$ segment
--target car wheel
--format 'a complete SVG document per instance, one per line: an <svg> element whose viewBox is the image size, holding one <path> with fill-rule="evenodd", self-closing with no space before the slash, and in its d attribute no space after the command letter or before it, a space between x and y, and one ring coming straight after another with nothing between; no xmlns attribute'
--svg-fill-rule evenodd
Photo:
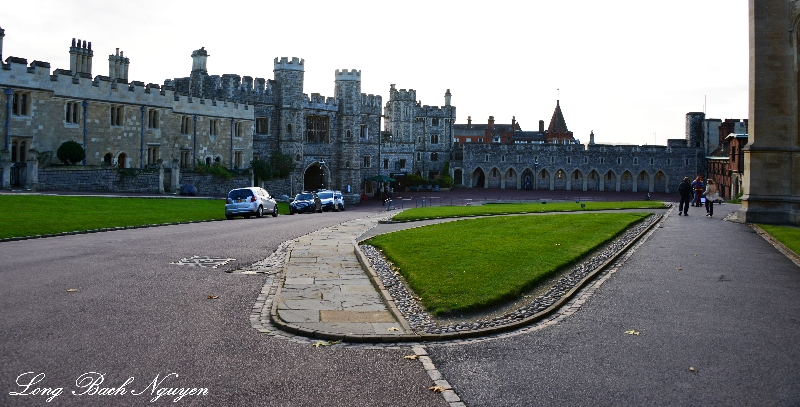
<svg viewBox="0 0 800 407"><path fill-rule="evenodd" d="M261 206L259 206L256 212L256 217L259 218L263 217L263 207Z"/></svg>
<svg viewBox="0 0 800 407"><path fill-rule="evenodd" d="M274 206L272 215L273 217L277 217L278 215L278 206L276 206L278 205Z"/></svg>

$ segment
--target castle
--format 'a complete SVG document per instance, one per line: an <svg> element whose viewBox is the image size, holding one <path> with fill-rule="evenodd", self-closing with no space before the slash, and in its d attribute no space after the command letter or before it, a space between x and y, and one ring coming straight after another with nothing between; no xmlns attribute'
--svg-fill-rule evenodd
<svg viewBox="0 0 800 407"><path fill-rule="evenodd" d="M704 171L707 142L698 114L688 113L686 138L669 140L666 146L596 145L593 133L587 146L579 143L567 128L559 102L546 132L541 120L538 132L526 132L515 122L501 135L487 134L491 139L471 141L462 136L467 129L455 124L456 111L449 88L444 94L444 106L422 105L413 89L398 89L392 83L385 107L381 96L361 93L361 70L336 70L334 96L303 92L305 60L297 58L274 58L273 79L234 75L210 75L207 70L208 51L203 48L193 51L190 76L165 80L161 85L127 79L131 60L118 49L110 55L108 76L92 76L93 58L92 42L72 39L69 69L50 69L50 63L8 56L0 71L0 83L7 100L0 116L5 125L5 144L0 156L3 189L12 185L44 189L61 189L60 183L74 183L68 179L83 176L71 173L56 183L47 164L63 141L74 140L84 146L86 170L137 169L155 168L171 173L171 183L159 178L151 191L173 190L188 181L184 178L197 163L218 164L234 171L247 169L252 159L266 159L275 150L292 157L295 167L289 179L264 184L274 194L292 195L300 190L327 188L343 190L351 203L363 193L371 194L375 185L365 179L380 174L394 177L402 189L407 173L430 178L451 175L456 186L468 187L603 191L675 192L681 179ZM119 185L103 181L81 183L85 190L122 190ZM0 28L0 59L5 32ZM449 161L449 174L441 173Z"/></svg>

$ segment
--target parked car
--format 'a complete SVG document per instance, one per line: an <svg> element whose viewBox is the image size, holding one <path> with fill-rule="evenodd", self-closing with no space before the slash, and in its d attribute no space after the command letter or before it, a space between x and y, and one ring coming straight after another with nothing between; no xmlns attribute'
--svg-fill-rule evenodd
<svg viewBox="0 0 800 407"><path fill-rule="evenodd" d="M316 192L321 202L321 206L323 211L328 211L335 210L336 206L334 196L334 191L328 190L319 190Z"/></svg>
<svg viewBox="0 0 800 407"><path fill-rule="evenodd" d="M246 188L240 188L231 190L228 194L225 207L225 216L229 220L236 216L242 216L248 219L250 216L263 217L264 213L270 213L274 217L278 216L278 206L275 200L271 197L267 191L259 187L250 187Z"/></svg>
<svg viewBox="0 0 800 407"><path fill-rule="evenodd" d="M296 195L294 199L290 204L290 214L309 212L311 213L322 212L322 208L320 199L315 192L305 191Z"/></svg>
<svg viewBox="0 0 800 407"><path fill-rule="evenodd" d="M341 191L334 191L334 195L335 207L337 211L344 211L345 209L343 196Z"/></svg>

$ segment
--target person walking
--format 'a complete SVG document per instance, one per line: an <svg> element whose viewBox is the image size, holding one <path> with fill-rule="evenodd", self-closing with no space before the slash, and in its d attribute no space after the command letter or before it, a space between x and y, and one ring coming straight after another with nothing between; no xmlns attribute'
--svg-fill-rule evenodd
<svg viewBox="0 0 800 407"><path fill-rule="evenodd" d="M715 183L712 179L708 179L706 187L703 195L705 198L705 206L707 214L705 215L708 217L713 217L713 209L714 201L720 198L717 192L717 187Z"/></svg>
<svg viewBox="0 0 800 407"><path fill-rule="evenodd" d="M705 186L702 175L698 174L695 180L690 184L694 190L694 197L693 204L698 207L702 206L702 202L701 197L704 190Z"/></svg>
<svg viewBox="0 0 800 407"><path fill-rule="evenodd" d="M678 191L680 195L679 215L683 214L684 216L688 216L688 208L690 204L691 197L693 194L693 188L689 181L689 177L684 177L678 188Z"/></svg>

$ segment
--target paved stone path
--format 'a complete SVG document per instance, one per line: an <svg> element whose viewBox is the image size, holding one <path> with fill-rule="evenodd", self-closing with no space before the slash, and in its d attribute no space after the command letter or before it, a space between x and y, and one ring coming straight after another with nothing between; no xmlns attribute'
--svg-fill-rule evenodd
<svg viewBox="0 0 800 407"><path fill-rule="evenodd" d="M403 325L388 308L379 292L363 269L354 252L355 239L394 212L389 212L351 221L298 238L289 250L285 265L284 279L275 299L273 316L277 316L281 321L301 329L298 333L312 334L316 331L346 335L397 335L407 333Z"/></svg>

